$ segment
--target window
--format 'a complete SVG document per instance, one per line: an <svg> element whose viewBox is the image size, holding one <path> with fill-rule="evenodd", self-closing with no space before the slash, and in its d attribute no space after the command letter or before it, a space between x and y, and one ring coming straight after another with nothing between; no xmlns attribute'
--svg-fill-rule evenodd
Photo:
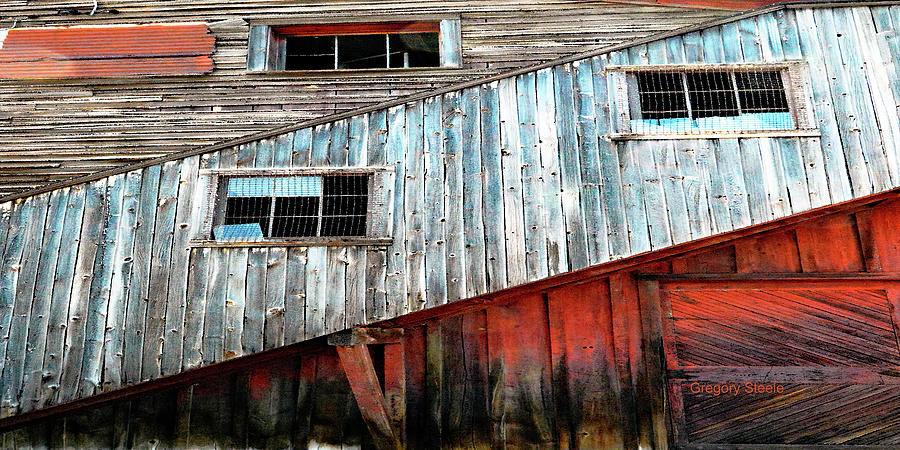
<svg viewBox="0 0 900 450"><path fill-rule="evenodd" d="M385 184L382 171L368 168L342 173L337 169L305 169L307 170L275 169L265 170L259 169L207 171L210 197L207 219L201 239L218 242L243 242L328 241L357 238L385 237L385 209L383 192Z"/></svg>
<svg viewBox="0 0 900 450"><path fill-rule="evenodd" d="M303 70L343 70L448 67L459 66L459 20L442 20L438 21L415 21L367 23L317 24L251 27L248 62L248 69L252 71Z"/></svg>
<svg viewBox="0 0 900 450"><path fill-rule="evenodd" d="M728 65L696 67L686 66L642 66L612 67L610 73L616 83L617 136L627 135L690 135L716 133L778 132L809 128L805 91L798 63L777 65Z"/></svg>

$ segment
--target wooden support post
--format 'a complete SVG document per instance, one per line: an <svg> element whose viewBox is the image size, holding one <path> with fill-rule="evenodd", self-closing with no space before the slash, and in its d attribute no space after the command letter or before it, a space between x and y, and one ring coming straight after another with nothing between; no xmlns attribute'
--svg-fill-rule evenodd
<svg viewBox="0 0 900 450"><path fill-rule="evenodd" d="M403 352L399 338L402 334L403 329L391 330L357 328L347 332L335 334L329 338L329 344L335 346L342 366L357 402L358 407L378 449L403 449L401 433L405 415L405 392ZM385 389L388 399L382 389L368 347L369 343L374 344L385 343Z"/></svg>

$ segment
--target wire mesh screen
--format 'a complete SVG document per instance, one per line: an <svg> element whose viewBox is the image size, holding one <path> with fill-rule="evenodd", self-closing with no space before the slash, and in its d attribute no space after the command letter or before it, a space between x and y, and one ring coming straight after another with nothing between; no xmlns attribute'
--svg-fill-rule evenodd
<svg viewBox="0 0 900 450"><path fill-rule="evenodd" d="M218 241L259 241L269 239L284 239L310 237L338 237L365 236L369 194L369 175L328 175L321 176L234 176L222 178L223 188L218 192L226 197L217 202L220 206L212 238Z"/></svg>
<svg viewBox="0 0 900 450"><path fill-rule="evenodd" d="M634 134L696 134L727 131L736 132L782 130L796 129L789 103L781 70L766 70L710 69L683 71L640 71L627 73L630 96L630 132Z"/></svg>

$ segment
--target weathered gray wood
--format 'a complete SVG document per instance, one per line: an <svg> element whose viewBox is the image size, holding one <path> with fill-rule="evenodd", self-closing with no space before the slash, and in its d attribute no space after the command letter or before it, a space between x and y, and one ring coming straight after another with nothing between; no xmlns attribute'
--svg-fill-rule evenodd
<svg viewBox="0 0 900 450"><path fill-rule="evenodd" d="M606 216L601 200L600 190L602 185L597 124L595 117L596 111L596 101L593 80L593 65L591 61L587 60L573 63L574 79L573 93L575 112L577 119L576 133L578 140L579 167L581 172L581 205L584 215L589 263L595 264L609 260L610 255Z"/></svg>
<svg viewBox="0 0 900 450"><path fill-rule="evenodd" d="M649 234L651 248L655 249L670 246L672 242L672 237L668 221L667 204L658 167L656 166L654 154L657 150L647 143L649 141L642 141L633 146L629 145L625 147L633 153L639 174L641 196L643 200Z"/></svg>
<svg viewBox="0 0 900 450"><path fill-rule="evenodd" d="M95 266L95 256L97 256L106 212L105 208L106 202L105 194L107 179L86 185L84 220L82 220L81 235L78 246L71 297L69 306L67 330L57 400L61 402L71 400L77 397L84 354L84 342L91 287Z"/></svg>
<svg viewBox="0 0 900 450"><path fill-rule="evenodd" d="M284 343L288 345L303 340L305 336L307 294L306 293L306 262L307 248L287 248L285 279L283 322L284 326L283 337Z"/></svg>
<svg viewBox="0 0 900 450"><path fill-rule="evenodd" d="M483 185L481 145L482 140L481 131L481 116L480 89L471 88L463 91L460 106L462 117L462 140L471 143L462 154L463 188L463 216L465 249L464 258L466 265L466 287L465 296L471 296L484 291L487 285L484 221Z"/></svg>
<svg viewBox="0 0 900 450"><path fill-rule="evenodd" d="M366 304L366 273L367 249L358 247L346 247L345 260L345 310L346 314L345 321L347 327L350 327L367 323Z"/></svg>
<svg viewBox="0 0 900 450"><path fill-rule="evenodd" d="M170 266L177 207L181 162L171 162L163 165L160 179L159 194L157 201L156 214L147 296L148 300L144 330L141 370L141 380L157 378L162 375L161 366L162 352L165 338L167 297Z"/></svg>
<svg viewBox="0 0 900 450"><path fill-rule="evenodd" d="M189 241L196 235L199 222L199 209L194 203L207 200L196 194L203 189L198 185L200 157L189 157L182 162L180 172L171 259L169 271L168 291L165 318L165 329L161 363L161 375L167 375L180 372L183 365L183 343L185 335L184 325L188 303L185 287L188 283L190 255Z"/></svg>
<svg viewBox="0 0 900 450"><path fill-rule="evenodd" d="M742 169L743 183L746 187L751 223L759 223L772 219L773 214L770 202L767 194L770 190L768 185L770 180L764 176L758 140L754 139L738 139L740 159L740 165Z"/></svg>
<svg viewBox="0 0 900 450"><path fill-rule="evenodd" d="M53 291L48 319L48 329L45 343L41 382L36 397L35 409L44 407L55 400L59 386L65 347L65 340L68 322L68 314L74 277L77 246L72 244L79 241L84 210L85 196L85 187L71 187L66 207L65 220L61 233L60 248L67 249L58 255L56 271L52 285ZM9 218L6 216L6 224L0 218L0 234L5 234ZM64 241L67 247L62 247Z"/></svg>
<svg viewBox="0 0 900 450"><path fill-rule="evenodd" d="M346 307L346 292L345 279L347 264L346 249L341 247L328 247L326 254L325 297L324 301L325 333L330 333L344 329L347 325L346 318L347 314Z"/></svg>
<svg viewBox="0 0 900 450"><path fill-rule="evenodd" d="M306 284L305 290L306 294L305 303L306 311L305 330L305 338L310 338L324 335L326 327L326 303L328 299L328 293L326 283L326 257L327 247L312 247L307 250L307 257L305 278Z"/></svg>
<svg viewBox="0 0 900 450"><path fill-rule="evenodd" d="M859 172L859 165L847 165L847 161L855 161L856 157L846 158L844 154L852 148L842 149L837 122L829 92L829 79L825 68L815 22L811 10L800 10L787 12L781 24L781 35L786 37L784 47L787 54L795 55L799 52L809 63L809 72L816 122L821 134L821 144L825 170L828 175L829 192L833 201L843 201L851 198L854 192L851 187L851 179L861 180L866 174ZM796 33L790 33L794 29ZM798 50L792 50L796 46Z"/></svg>
<svg viewBox="0 0 900 450"><path fill-rule="evenodd" d="M484 221L486 266L486 283L490 291L507 287L505 235L505 217L503 209L503 199L502 184L496 181L502 180L500 128L498 86L496 82L481 86L480 100L481 104L481 162L484 180L493 180L482 184L484 217L491 218Z"/></svg>
<svg viewBox="0 0 900 450"><path fill-rule="evenodd" d="M424 106L422 102L406 104L406 129L405 170L406 178L403 195L405 226L405 234L396 236L406 241L406 274L408 289L406 304L406 311L414 311L422 308L426 305L425 242L425 233L424 164L425 145Z"/></svg>
<svg viewBox="0 0 900 450"><path fill-rule="evenodd" d="M556 127L558 143L562 192L561 197L566 225L569 266L570 270L586 267L590 262L584 219L584 211L579 207L580 203L581 177L579 165L579 152L576 125L575 106L572 68L571 64L554 67L554 87L556 102Z"/></svg>
<svg viewBox="0 0 900 450"><path fill-rule="evenodd" d="M365 276L366 296L365 312L367 321L374 321L387 316L387 294L385 290L385 282L387 275L386 249L370 249L366 253L366 272ZM369 166L383 166L387 165L385 146L387 134L387 115L385 111L377 111L368 115L366 150L366 161ZM393 186L385 184L375 185L375 189L383 191L389 204L393 200L391 194Z"/></svg>
<svg viewBox="0 0 900 450"><path fill-rule="evenodd" d="M243 326L240 338L242 349L241 354L252 354L263 350L265 329L265 315L267 299L266 292L267 265L269 249L257 247L248 248L248 265L246 271L245 306L243 313Z"/></svg>
<svg viewBox="0 0 900 450"><path fill-rule="evenodd" d="M131 286L133 265L135 256L136 231L140 202L142 175L140 171L126 173L122 204L117 232L113 271L110 287L109 303L103 350L103 369L101 390L105 391L122 386L123 380L124 341L125 333L127 296Z"/></svg>
<svg viewBox="0 0 900 450"><path fill-rule="evenodd" d="M285 337L285 297L287 278L287 248L270 248L268 254L265 287L265 319L263 349L270 349L284 345Z"/></svg>
<svg viewBox="0 0 900 450"><path fill-rule="evenodd" d="M291 167L303 167L307 166L309 161L312 142L312 128L305 128L296 131L292 142L291 163Z"/></svg>
<svg viewBox="0 0 900 450"><path fill-rule="evenodd" d="M523 220L522 175L522 151L519 130L520 121L517 109L516 78L507 78L500 81L498 86L500 130L500 157L502 176L503 207L506 248L507 284L511 286L522 284L527 281L526 264L525 225Z"/></svg>
<svg viewBox="0 0 900 450"><path fill-rule="evenodd" d="M224 360L226 316L228 271L229 267L229 255L236 249L211 249L208 280L205 288L206 292L206 305L204 316L203 331L201 348L202 364L208 364Z"/></svg>
<svg viewBox="0 0 900 450"><path fill-rule="evenodd" d="M538 105L535 73L531 73L516 77L517 108L518 112L518 138L521 150L521 172L523 209L524 215L525 277L528 281L543 278L549 275L546 231L544 219L542 195L545 189L543 184L538 131L537 126L537 111Z"/></svg>
<svg viewBox="0 0 900 450"><path fill-rule="evenodd" d="M249 249L228 249L227 280L227 288L225 302L224 359L244 355L242 342L244 331L244 322L246 306L246 282L248 274L249 258Z"/></svg>
<svg viewBox="0 0 900 450"><path fill-rule="evenodd" d="M393 208L390 212L390 228L394 241L393 245L389 248L387 258L386 277L387 315L399 315L407 310L407 300L408 284L406 266L406 230L405 211L407 207L404 202L406 181L406 155L408 151L408 146L406 136L406 106L399 106L388 110L387 117L386 163L395 168L394 184L391 191Z"/></svg>
<svg viewBox="0 0 900 450"><path fill-rule="evenodd" d="M20 390L22 386L28 344L37 345L27 340L29 322L32 318L32 306L35 289L35 283L48 208L51 194L45 194L32 199L30 207L23 207L16 223L16 233L22 235L21 256L18 263L7 270L18 272L9 279L12 283L7 287L15 297L7 331L1 344L4 355L0 355L3 367L0 383L2 394L0 401L0 417L6 417L17 413L20 408Z"/></svg>
<svg viewBox="0 0 900 450"><path fill-rule="evenodd" d="M421 307L433 307L447 302L446 241L446 214L444 208L444 190L445 186L443 142L442 97L438 96L425 100L423 125L424 133L423 165L424 171L421 184L425 189L419 194L424 197L423 210L424 261L428 262L423 266L425 286L425 302Z"/></svg>
<svg viewBox="0 0 900 450"><path fill-rule="evenodd" d="M552 69L544 69L536 73L535 83L537 107L535 116L541 165L541 178L544 184L542 196L542 225L546 238L547 270L549 275L565 272L568 268L568 252L563 211L558 141L556 130L554 78Z"/></svg>
<svg viewBox="0 0 900 450"><path fill-rule="evenodd" d="M446 286L446 300L452 302L466 297L466 275L464 205L464 182L463 155L469 148L464 148L463 121L461 105L462 94L458 92L443 95L441 124L443 132L444 173L445 181L444 198L445 218Z"/></svg>
<svg viewBox="0 0 900 450"><path fill-rule="evenodd" d="M35 289L32 303L31 318L28 325L22 387L19 405L22 412L34 410L39 402L41 381L43 376L42 370L52 303L52 289L57 268L69 194L72 189L64 189L50 193L46 219L37 267L37 271L34 283Z"/></svg>
<svg viewBox="0 0 900 450"><path fill-rule="evenodd" d="M721 139L716 141L715 154L718 169L721 173L721 177L728 206L734 228L749 226L752 222L748 201L741 160L739 141L735 139Z"/></svg>
<svg viewBox="0 0 900 450"><path fill-rule="evenodd" d="M214 250L207 248L200 248L191 250L190 255L189 275L186 286L187 307L185 312L182 367L183 371L203 365L203 341L208 299L207 285L211 255Z"/></svg>

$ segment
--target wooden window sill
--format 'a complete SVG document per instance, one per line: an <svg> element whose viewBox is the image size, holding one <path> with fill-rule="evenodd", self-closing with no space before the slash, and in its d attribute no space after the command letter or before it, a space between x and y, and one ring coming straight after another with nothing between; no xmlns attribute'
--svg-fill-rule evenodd
<svg viewBox="0 0 900 450"><path fill-rule="evenodd" d="M270 239L259 241L227 241L205 240L193 240L189 242L190 247L209 248L261 247L301 247L324 246L390 246L394 240L390 238L381 238L361 237L311 237L299 239Z"/></svg>
<svg viewBox="0 0 900 450"><path fill-rule="evenodd" d="M637 140L686 140L709 139L761 138L798 137L820 137L822 133L817 129L799 129L795 130L763 131L739 132L715 132L688 134L689 133L679 134L609 134L608 139L614 141Z"/></svg>

